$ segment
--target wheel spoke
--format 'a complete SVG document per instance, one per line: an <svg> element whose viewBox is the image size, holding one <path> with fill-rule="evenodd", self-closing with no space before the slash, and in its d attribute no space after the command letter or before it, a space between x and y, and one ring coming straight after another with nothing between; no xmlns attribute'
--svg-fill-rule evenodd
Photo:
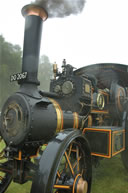
<svg viewBox="0 0 128 193"><path fill-rule="evenodd" d="M75 175L74 172L73 168L67 154L67 152L65 152L65 156L67 160L69 167L73 176Z"/></svg>
<svg viewBox="0 0 128 193"><path fill-rule="evenodd" d="M81 159L81 157L79 157L77 161L74 163L73 168L74 169L77 165L77 164Z"/></svg>
<svg viewBox="0 0 128 193"><path fill-rule="evenodd" d="M57 174L60 179L60 177L61 176L58 170L57 173Z"/></svg>
<svg viewBox="0 0 128 193"><path fill-rule="evenodd" d="M79 165L79 149L77 145L76 149L77 151L76 155L77 161L77 172L79 172L79 168L80 170Z"/></svg>
<svg viewBox="0 0 128 193"><path fill-rule="evenodd" d="M61 185L54 185L54 188L57 189L67 189L67 190L71 189L71 186Z"/></svg>
<svg viewBox="0 0 128 193"><path fill-rule="evenodd" d="M69 160L70 156L72 149L72 143L71 142L69 149L68 158ZM67 162L65 168L69 167L68 166L68 163Z"/></svg>

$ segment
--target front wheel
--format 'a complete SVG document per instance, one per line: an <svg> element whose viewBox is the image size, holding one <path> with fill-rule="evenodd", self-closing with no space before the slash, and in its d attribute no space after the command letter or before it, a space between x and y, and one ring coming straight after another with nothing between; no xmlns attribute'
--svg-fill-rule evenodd
<svg viewBox="0 0 128 193"><path fill-rule="evenodd" d="M32 186L31 193L67 193L90 193L91 189L92 166L91 165L91 155L89 147L86 139L79 130L67 130L65 131L57 134L57 135L48 145L42 156L39 164L39 168L35 179Z"/></svg>

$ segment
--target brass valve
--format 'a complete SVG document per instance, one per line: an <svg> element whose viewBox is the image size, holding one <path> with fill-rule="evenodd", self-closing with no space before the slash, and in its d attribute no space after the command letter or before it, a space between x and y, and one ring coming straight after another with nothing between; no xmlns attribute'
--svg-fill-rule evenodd
<svg viewBox="0 0 128 193"><path fill-rule="evenodd" d="M54 79L56 79L57 72L58 70L56 62L53 64L53 67Z"/></svg>

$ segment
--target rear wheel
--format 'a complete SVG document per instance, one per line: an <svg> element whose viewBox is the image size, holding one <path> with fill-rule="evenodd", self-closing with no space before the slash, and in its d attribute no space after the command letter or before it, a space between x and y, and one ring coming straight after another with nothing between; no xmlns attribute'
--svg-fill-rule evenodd
<svg viewBox="0 0 128 193"><path fill-rule="evenodd" d="M34 192L43 193L90 193L91 187L91 177L92 173L91 164L91 157L90 152L87 141L81 133L81 132L76 130L74 131L70 131L68 132L66 131L58 134L55 139L49 143L41 158L39 165L39 170L37 174L36 178L32 186L32 188L31 193L36 193Z"/></svg>

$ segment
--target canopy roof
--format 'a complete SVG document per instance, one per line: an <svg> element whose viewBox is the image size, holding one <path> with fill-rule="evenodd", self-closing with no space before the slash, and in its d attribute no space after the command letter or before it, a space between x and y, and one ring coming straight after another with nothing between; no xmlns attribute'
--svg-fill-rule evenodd
<svg viewBox="0 0 128 193"><path fill-rule="evenodd" d="M83 67L74 71L74 74L77 75L88 76L95 77L97 80L97 86L102 89L106 88L110 88L112 81L116 81L119 84L126 87L128 86L128 66L123 64L109 63L98 63L100 64L95 64Z"/></svg>

